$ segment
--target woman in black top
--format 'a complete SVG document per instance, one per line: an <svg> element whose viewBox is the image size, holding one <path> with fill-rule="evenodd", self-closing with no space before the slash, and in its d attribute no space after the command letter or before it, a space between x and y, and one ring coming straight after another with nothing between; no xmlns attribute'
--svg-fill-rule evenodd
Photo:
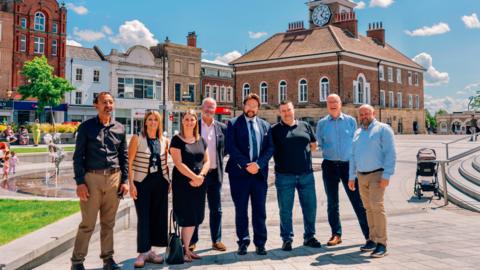
<svg viewBox="0 0 480 270"><path fill-rule="evenodd" d="M128 155L129 159L129 176L130 194L134 201L138 219L137 232L137 251L139 254L134 264L134 268L140 268L144 266L145 262L156 263L162 263L164 258L151 250L152 246L163 247L167 245L168 231L167 232L168 220L168 194L170 185L168 173L167 158L168 140L162 137L161 118L160 114L155 111L150 111L145 114L144 121L144 126L141 134L133 136L130 142Z"/></svg>
<svg viewBox="0 0 480 270"><path fill-rule="evenodd" d="M180 134L172 138L170 152L175 165L172 176L173 210L178 225L182 227L181 232L181 237L183 242L185 258L185 262L190 262L194 259L200 259L201 257L189 250L190 241L194 231L195 227L202 223L204 218L205 207L206 187L204 183L204 178L209 169L209 161L206 142L199 136L198 119L196 113L192 110L188 110L182 116L182 121Z"/></svg>

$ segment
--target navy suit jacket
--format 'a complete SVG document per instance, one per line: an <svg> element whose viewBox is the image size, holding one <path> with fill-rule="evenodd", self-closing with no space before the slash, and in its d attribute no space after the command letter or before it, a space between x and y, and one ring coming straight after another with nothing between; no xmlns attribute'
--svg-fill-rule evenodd
<svg viewBox="0 0 480 270"><path fill-rule="evenodd" d="M250 155L249 134L245 116L243 115L234 118L229 121L227 127L227 138L226 149L229 155L229 159L226 168L226 172L232 177L239 177L251 175L246 169L248 163L250 163ZM267 180L268 174L268 167L269 161L273 155L274 149L270 128L270 124L264 120L257 117L256 118L257 123L260 130L261 138L261 144L259 157L257 161L256 161L260 168L259 172L262 176L264 180Z"/></svg>
<svg viewBox="0 0 480 270"><path fill-rule="evenodd" d="M218 170L218 178L221 183L223 180L223 171L224 173L223 161L226 154L225 147L225 143L227 130L227 126L224 124L218 121L214 120L215 126L214 124L215 129L216 139L216 161L210 160L210 162L216 162ZM201 131L202 125L201 118L198 122L200 135L201 137Z"/></svg>

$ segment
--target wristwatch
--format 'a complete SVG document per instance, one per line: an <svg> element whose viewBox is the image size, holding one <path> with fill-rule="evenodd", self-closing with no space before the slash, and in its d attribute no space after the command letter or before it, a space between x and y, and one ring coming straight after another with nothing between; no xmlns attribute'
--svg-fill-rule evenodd
<svg viewBox="0 0 480 270"><path fill-rule="evenodd" d="M205 177L207 176L203 173L198 174L203 177Z"/></svg>

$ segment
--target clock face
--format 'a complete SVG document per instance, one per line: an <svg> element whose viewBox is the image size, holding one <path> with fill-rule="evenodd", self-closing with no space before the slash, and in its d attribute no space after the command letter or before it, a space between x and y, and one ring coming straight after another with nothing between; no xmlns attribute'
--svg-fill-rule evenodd
<svg viewBox="0 0 480 270"><path fill-rule="evenodd" d="M331 12L329 7L326 5L319 5L313 10L312 15L312 20L316 26L323 26L327 24L329 21L331 16Z"/></svg>

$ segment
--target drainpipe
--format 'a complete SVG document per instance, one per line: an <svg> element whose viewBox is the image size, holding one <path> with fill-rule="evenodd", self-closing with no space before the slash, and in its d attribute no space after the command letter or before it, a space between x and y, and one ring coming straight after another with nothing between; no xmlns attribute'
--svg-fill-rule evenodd
<svg viewBox="0 0 480 270"><path fill-rule="evenodd" d="M233 74L234 78L233 95L233 117L235 117L236 113L237 99L236 94L237 86L236 88L237 84L236 66L234 64L233 67Z"/></svg>
<svg viewBox="0 0 480 270"><path fill-rule="evenodd" d="M167 55L163 54L162 61L162 70L163 76L162 80L163 80L162 86L163 90L163 102L162 100L163 107L162 118L163 116L162 123L163 121L164 132L167 128L167 122L168 118L166 116L166 111L167 113L166 106L166 58L165 60L166 56ZM163 43L163 53L165 53L165 46Z"/></svg>
<svg viewBox="0 0 480 270"><path fill-rule="evenodd" d="M338 96L342 97L341 94L340 88L341 86L340 80L341 82L340 75L340 52L335 53L337 54L337 86ZM344 103L345 105L345 102Z"/></svg>
<svg viewBox="0 0 480 270"><path fill-rule="evenodd" d="M380 65L382 60L379 60L377 64L377 78L378 92L379 102L378 100L379 108L379 121L382 122L382 116L381 111L382 113L381 100L380 98L381 94L380 77ZM384 101L386 105L386 92L385 94Z"/></svg>

